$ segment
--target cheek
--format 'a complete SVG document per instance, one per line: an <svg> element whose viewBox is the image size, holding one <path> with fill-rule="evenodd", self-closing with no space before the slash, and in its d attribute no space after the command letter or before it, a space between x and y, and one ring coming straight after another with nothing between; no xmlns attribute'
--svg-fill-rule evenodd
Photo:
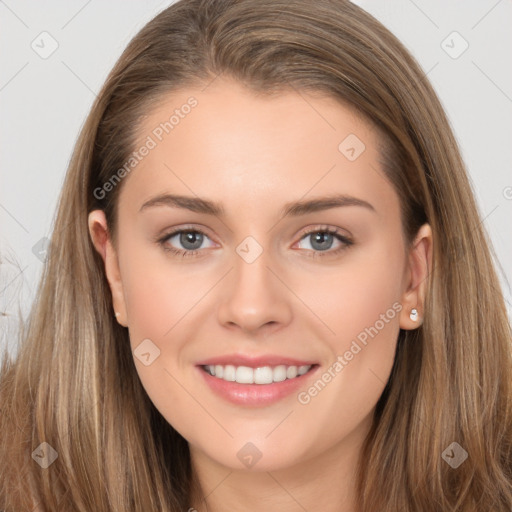
<svg viewBox="0 0 512 512"><path fill-rule="evenodd" d="M365 335L368 336L368 330L377 324L380 339L394 339L394 335L398 332L400 303L403 274L403 257L398 244L396 249L385 239L379 240L347 255L338 265L322 270L322 275L318 276L304 274L293 278L292 287L310 308L320 325L322 336L336 353L343 353L350 345L351 341L359 337L364 342ZM377 350L386 350L386 344L382 343Z"/></svg>
<svg viewBox="0 0 512 512"><path fill-rule="evenodd" d="M138 338L149 338L162 339L168 335L193 306L204 296L208 289L208 277L195 276L190 266L174 264L163 255L155 255L153 251L133 251L122 270L124 293L131 334L135 343Z"/></svg>
<svg viewBox="0 0 512 512"><path fill-rule="evenodd" d="M335 437L323 439L320 431L318 443L331 442L342 430L346 434L369 414L381 395L390 374L394 359L399 327L403 258L397 249L383 243L362 254L349 258L335 271L330 272L327 278L314 286L310 282L309 304L315 304L315 313L331 331L324 330L323 338L329 349L329 359L313 384L298 395L298 402L318 424L332 424L329 432Z"/></svg>
<svg viewBox="0 0 512 512"><path fill-rule="evenodd" d="M141 382L152 402L171 425L188 437L195 427L191 419L197 413L188 393L183 388L192 389L190 383L183 379L183 367L185 363L187 341L193 334L188 323L192 307L199 302L210 286L207 280L196 278L192 279L183 266L175 265L167 261L165 257L155 258L151 251L145 253L133 251L122 268L124 293L129 324L129 336L137 372ZM148 365L137 355L150 353ZM144 351L138 348L145 346Z"/></svg>

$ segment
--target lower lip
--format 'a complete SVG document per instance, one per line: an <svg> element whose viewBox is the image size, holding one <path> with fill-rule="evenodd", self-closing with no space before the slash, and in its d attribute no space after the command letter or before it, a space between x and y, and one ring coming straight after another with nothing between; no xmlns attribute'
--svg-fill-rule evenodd
<svg viewBox="0 0 512 512"><path fill-rule="evenodd" d="M270 405L281 400L300 389L305 383L308 378L318 369L319 365L315 365L305 374L291 379L287 379L281 382L275 382L271 384L240 384L236 382L230 382L220 378L215 377L206 372L201 366L197 366L198 371L201 373L207 384L215 393L233 404L254 407L258 407Z"/></svg>

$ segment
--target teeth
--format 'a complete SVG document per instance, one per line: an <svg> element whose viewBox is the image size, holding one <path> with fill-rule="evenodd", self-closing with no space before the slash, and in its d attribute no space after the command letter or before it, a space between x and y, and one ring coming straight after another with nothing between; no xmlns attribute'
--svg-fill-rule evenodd
<svg viewBox="0 0 512 512"><path fill-rule="evenodd" d="M252 368L247 367L243 366L240 366L236 368L236 375L235 380L237 383L246 384L250 384L254 383L254 372Z"/></svg>
<svg viewBox="0 0 512 512"><path fill-rule="evenodd" d="M273 382L273 372L272 368L267 366L268 367L262 367L254 369L254 382L257 384L268 384Z"/></svg>
<svg viewBox="0 0 512 512"><path fill-rule="evenodd" d="M287 370L286 375L288 379L295 378L298 374L298 370L296 366L291 366L287 368Z"/></svg>
<svg viewBox="0 0 512 512"><path fill-rule="evenodd" d="M306 365L304 366L300 366L298 369L298 374L301 375L305 374L310 368L311 367Z"/></svg>
<svg viewBox="0 0 512 512"><path fill-rule="evenodd" d="M236 382L242 384L270 384L273 382L281 382L288 379L292 379L303 375L309 371L312 365L294 366L279 365L274 367L269 366L254 368L243 366L236 367L232 365L208 365L203 367L209 374L218 378L231 382Z"/></svg>

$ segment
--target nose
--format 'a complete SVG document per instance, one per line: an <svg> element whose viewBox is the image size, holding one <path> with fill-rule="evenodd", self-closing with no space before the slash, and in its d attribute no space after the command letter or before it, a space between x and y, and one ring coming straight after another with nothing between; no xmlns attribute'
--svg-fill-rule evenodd
<svg viewBox="0 0 512 512"><path fill-rule="evenodd" d="M289 324L292 317L291 299L292 295L284 283L286 281L283 269L276 263L271 261L270 252L265 250L253 261L247 260L235 253L233 260L233 269L226 277L223 287L223 292L218 309L218 320L221 325L230 329L240 329L246 333L254 334L261 332L266 335Z"/></svg>

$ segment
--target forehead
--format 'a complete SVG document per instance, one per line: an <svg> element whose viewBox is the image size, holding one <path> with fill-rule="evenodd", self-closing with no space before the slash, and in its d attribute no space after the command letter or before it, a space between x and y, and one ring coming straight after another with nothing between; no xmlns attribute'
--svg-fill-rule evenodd
<svg viewBox="0 0 512 512"><path fill-rule="evenodd" d="M336 192L357 195L366 200L382 204L397 200L381 169L378 132L351 108L324 94L299 91L294 89L271 96L257 95L236 81L217 79L204 89L192 88L175 91L162 98L140 123L135 151L142 153L126 184L126 192L132 204L140 206L153 195L166 192L207 197L231 204L233 211L250 210L261 212L274 203L279 204L304 197Z"/></svg>

